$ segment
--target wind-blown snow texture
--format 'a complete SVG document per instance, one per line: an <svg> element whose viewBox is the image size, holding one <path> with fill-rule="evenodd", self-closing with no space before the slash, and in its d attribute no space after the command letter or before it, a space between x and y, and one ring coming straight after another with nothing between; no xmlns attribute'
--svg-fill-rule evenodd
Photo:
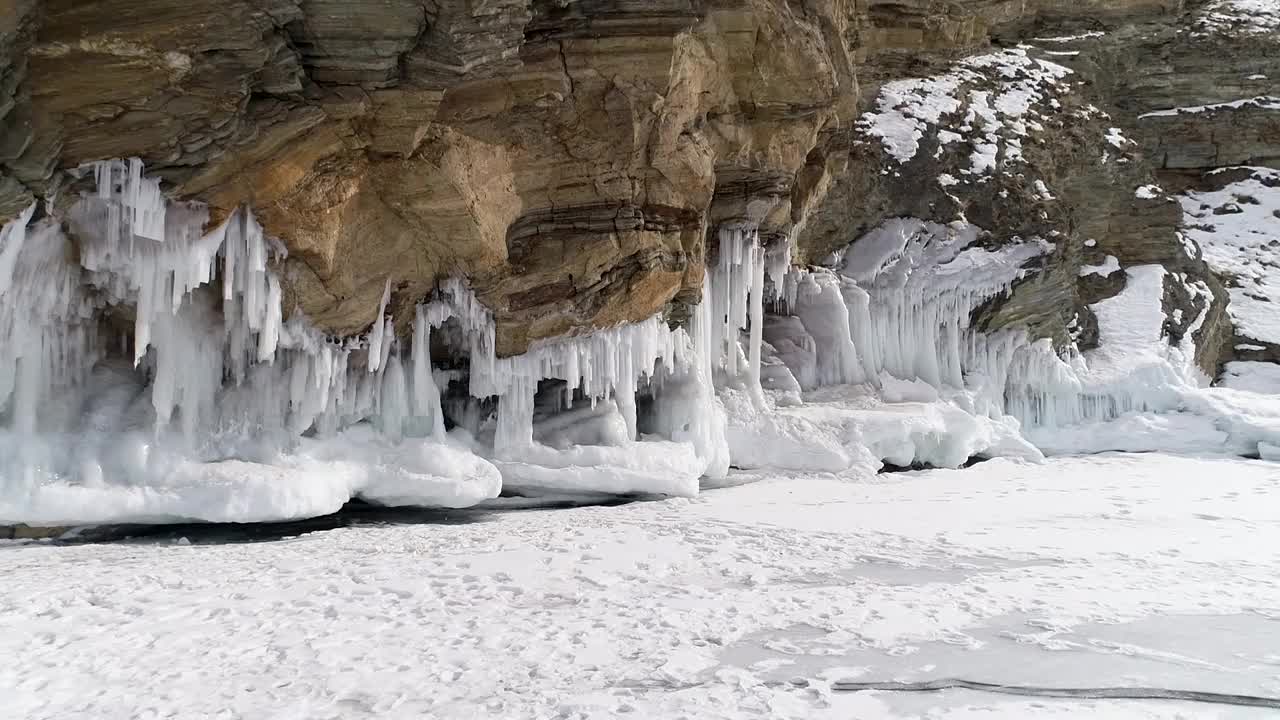
<svg viewBox="0 0 1280 720"><path fill-rule="evenodd" d="M970 470L896 474L872 483L846 483L830 477L773 477L689 499L533 513L456 514L451 524L357 526L261 543L200 545L203 534L156 544L53 545L0 543L6 582L0 605L0 683L8 715L26 720L141 717L222 718L645 718L992 719L1263 720L1275 711L1178 703L1025 699L952 691L940 694L832 693L833 681L964 679L1046 686L1148 686L1280 696L1280 554L1280 474L1274 464L1246 460L1114 455L1063 459L1041 466L999 459Z"/></svg>

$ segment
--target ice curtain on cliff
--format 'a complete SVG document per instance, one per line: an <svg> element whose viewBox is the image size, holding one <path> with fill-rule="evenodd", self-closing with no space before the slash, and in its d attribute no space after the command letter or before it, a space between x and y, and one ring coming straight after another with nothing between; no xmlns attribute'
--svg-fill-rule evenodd
<svg viewBox="0 0 1280 720"><path fill-rule="evenodd" d="M1039 237L988 249L982 229L961 221L946 225L905 218L887 221L821 267L793 268L785 242L765 248L751 223L725 224L691 319L675 327L662 318L538 342L518 357L497 356L494 317L460 278L447 278L405 318L392 317L389 277L373 327L361 337L331 338L288 307L272 262L285 248L267 236L246 207L209 229L204 205L167 200L136 159L89 165L93 186L61 217L30 207L0 234L0 401L5 429L0 434L0 521L54 524L119 521L246 521L294 518L330 513L354 497L378 504L464 507L507 492L695 495L703 478L722 478L732 467L827 471L857 478L888 464L957 467L976 457L1042 458L1042 452L1160 449L1193 441L1197 451L1270 457L1280 445L1275 398L1208 385L1192 361L1191 332L1176 344L1164 337L1160 300L1167 284L1184 281L1158 266L1128 268L1125 292L1095 306L1102 344L1084 353L1012 330L987 331L970 325L981 304L1008 292L1037 260L1057 250Z"/></svg>

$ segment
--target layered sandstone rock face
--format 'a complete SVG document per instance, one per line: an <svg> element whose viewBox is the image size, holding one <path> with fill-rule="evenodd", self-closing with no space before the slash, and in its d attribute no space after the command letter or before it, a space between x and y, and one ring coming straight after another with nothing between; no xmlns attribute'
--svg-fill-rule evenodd
<svg viewBox="0 0 1280 720"><path fill-rule="evenodd" d="M1058 343L1090 344L1090 305L1122 290L1124 274L1080 273L1081 266L1159 264L1223 302L1223 279L1179 239L1184 209L1167 194L1213 185L1219 167L1280 163L1280 112L1268 100L1280 78L1279 24L1231 13L1231 3L1146 0L1070 3L1029 0L388 0L371 4L328 0L0 0L0 220L8 220L39 197L57 203L78 194L81 164L108 158L140 157L171 196L206 201L215 221L243 205L289 250L282 271L287 306L336 336L360 333L373 322L388 280L394 309L411 309L443 278L464 275L495 316L499 354L520 353L534 340L639 320L696 302L718 227L755 225L768 244L790 243L797 263L817 263L886 219L905 215L944 223L963 218L988 231L991 246L1034 237L1057 246L1009 295L979 310L982 328L1025 327ZM1199 364L1211 374L1243 341L1219 301L1194 329L1208 296L1170 292L1170 336L1196 332ZM905 119L916 146L906 153L883 129ZM909 78L933 78L926 92L895 84ZM1280 339L1253 338L1253 346L1276 351ZM1173 108L1215 104L1208 112L1178 113Z"/></svg>

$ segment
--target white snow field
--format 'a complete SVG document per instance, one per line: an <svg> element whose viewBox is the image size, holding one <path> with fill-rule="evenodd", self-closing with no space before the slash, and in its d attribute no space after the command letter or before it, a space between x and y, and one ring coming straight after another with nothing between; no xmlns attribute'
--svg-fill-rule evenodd
<svg viewBox="0 0 1280 720"><path fill-rule="evenodd" d="M454 523L350 527L248 544L201 544L201 540L78 545L1 541L0 693L5 716L27 720L87 718L570 718L1093 719L1275 718L1279 710L1171 701L1063 700L949 691L936 693L832 692L832 682L949 679L1053 687L1154 687L1280 697L1280 467L1259 460L1185 458L1148 454L1060 458L1046 465L999 459L968 468L883 475L873 482L849 483L824 475L732 479L746 484L706 491L698 498L552 511L459 512Z"/></svg>

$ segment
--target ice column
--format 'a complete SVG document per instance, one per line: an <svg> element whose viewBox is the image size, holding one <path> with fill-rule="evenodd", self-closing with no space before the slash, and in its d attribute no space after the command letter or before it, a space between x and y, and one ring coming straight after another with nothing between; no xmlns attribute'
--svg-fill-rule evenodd
<svg viewBox="0 0 1280 720"><path fill-rule="evenodd" d="M752 226L724 226L719 231L719 259L707 281L711 289L711 310L716 321L712 327L711 345L713 366L724 372L728 379L736 379L744 375L749 393L757 406L763 406L763 394L760 384L760 370L765 280L766 270L771 274L778 272L776 260L772 268L766 268L765 252L760 244L757 230ZM739 337L742 330L749 330L745 367L741 367Z"/></svg>
<svg viewBox="0 0 1280 720"><path fill-rule="evenodd" d="M372 329L369 341L368 356L368 372L375 373L382 367L385 355L390 346L386 324L384 320L390 297L391 281L389 277L385 284L378 311Z"/></svg>
<svg viewBox="0 0 1280 720"><path fill-rule="evenodd" d="M423 419L425 434L438 440L443 440L445 433L445 426L441 404L441 397L432 372L430 348L431 331L432 327L425 305L417 305L415 312L414 332L412 351L412 368L413 407L414 415Z"/></svg>
<svg viewBox="0 0 1280 720"><path fill-rule="evenodd" d="M813 338L816 346L817 382L820 386L861 383L868 380L859 367L859 354L851 334L851 328L861 328L864 321L857 313L866 306L865 293L849 287L843 296L840 278L832 272L819 269L797 274L793 311Z"/></svg>
<svg viewBox="0 0 1280 720"><path fill-rule="evenodd" d="M58 224L51 219L32 222L36 207L34 203L0 230L0 415L8 409L14 430L24 433L36 432L41 408L55 390L81 384L96 360L98 344L96 325L92 317L94 303L84 291L80 268L66 260L74 251Z"/></svg>
<svg viewBox="0 0 1280 720"><path fill-rule="evenodd" d="M684 433L672 432L672 440L692 442L705 466L704 475L711 478L724 478L728 473L730 462L724 410L715 394L712 366L714 328L721 325L712 318L711 280L705 277L702 301L690 321L691 341L687 349L691 355L684 364L693 382L692 397L682 398L687 419L683 425Z"/></svg>
<svg viewBox="0 0 1280 720"><path fill-rule="evenodd" d="M883 372L902 379L919 379L937 387L964 387L965 347L969 343L971 314L984 302L1008 291L1024 274L1023 265L1052 247L1037 241L1015 243L994 251L974 246L979 230L962 222L946 226L912 219L898 219L889 221L852 244L837 269L844 281L843 291L848 308L851 335L866 378L875 379Z"/></svg>

